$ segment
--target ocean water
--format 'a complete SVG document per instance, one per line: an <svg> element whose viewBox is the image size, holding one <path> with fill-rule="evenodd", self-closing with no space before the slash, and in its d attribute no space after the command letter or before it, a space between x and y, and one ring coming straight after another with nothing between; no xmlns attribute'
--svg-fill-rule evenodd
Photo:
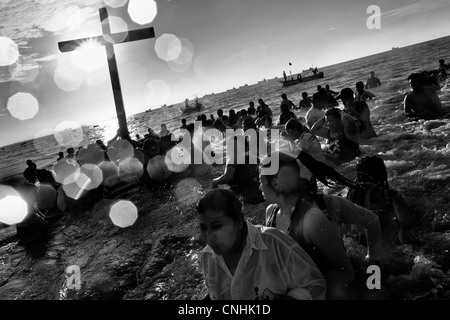
<svg viewBox="0 0 450 320"><path fill-rule="evenodd" d="M301 93L305 91L311 96L316 90L317 85L330 85L331 90L338 91L346 86L354 89L356 81L366 81L373 70L380 79L383 86L369 90L377 96L376 100L369 102L372 123L379 136L371 141L369 145L361 147L365 153L378 153L388 160L387 166L392 170L422 170L420 174L440 175L447 176L449 170L445 164L429 168L425 164L435 159L444 161L450 151L449 136L450 123L446 119L439 127L429 130L419 122L407 122L403 114L403 98L411 90L406 79L409 74L416 71L436 69L438 65L438 60L442 58L449 62L450 37L446 37L321 68L325 75L324 79L319 79L305 83L283 88L276 78L219 93L204 96L199 99L206 108L203 112L208 118L220 108L227 114L230 109L240 110L248 107L249 100L256 103L260 97L270 106L274 113L274 122L278 122L280 96L283 92L297 105L301 98ZM58 152L62 150L65 154L69 145L61 145L56 134L5 146L0 148L0 182L8 177L20 175L26 167L25 160L30 159L37 163L38 168L51 167L56 161ZM181 125L181 119L185 118L191 123L200 113L182 114L179 110L183 103L167 108L128 116L128 126L132 138L136 134L144 135L150 125L158 133L163 122L166 126L172 131ZM79 138L71 147L86 146L99 138L105 142L113 137L117 129L117 119L114 118L95 125L83 126ZM394 140L403 134L413 134L423 139L423 143L414 143L408 155L413 158L399 160L398 155L406 155L401 146L390 149ZM450 105L450 88L445 82L439 95L444 105ZM305 116L306 110L296 111L298 116ZM441 143L435 143L438 139Z"/></svg>

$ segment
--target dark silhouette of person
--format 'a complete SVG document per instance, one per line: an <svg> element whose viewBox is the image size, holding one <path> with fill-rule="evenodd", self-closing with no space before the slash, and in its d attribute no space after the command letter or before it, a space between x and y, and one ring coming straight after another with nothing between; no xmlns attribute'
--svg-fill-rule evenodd
<svg viewBox="0 0 450 320"><path fill-rule="evenodd" d="M28 167L24 170L23 175L25 179L29 182L33 184L36 183L37 177L37 165L30 159L29 158L26 162L26 163Z"/></svg>
<svg viewBox="0 0 450 320"><path fill-rule="evenodd" d="M64 158L64 153L63 152L59 152L58 155L57 161L58 161Z"/></svg>

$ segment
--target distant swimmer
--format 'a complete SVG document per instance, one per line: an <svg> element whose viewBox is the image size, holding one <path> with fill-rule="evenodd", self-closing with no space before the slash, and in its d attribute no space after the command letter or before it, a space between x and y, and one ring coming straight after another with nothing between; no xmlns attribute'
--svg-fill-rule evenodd
<svg viewBox="0 0 450 320"><path fill-rule="evenodd" d="M282 100L280 107L283 105L287 105L288 109L296 109L296 107L294 103L290 100L288 99L286 94L284 92L281 96Z"/></svg>
<svg viewBox="0 0 450 320"><path fill-rule="evenodd" d="M371 76L367 81L365 88L368 89L376 87L381 86L381 83L378 77L375 77L375 72L373 71L369 74L371 74Z"/></svg>
<svg viewBox="0 0 450 320"><path fill-rule="evenodd" d="M412 118L418 118L427 120L439 117L446 113L436 92L431 86L424 87L424 78L423 74L413 73L407 78L413 91L407 94L404 100L404 111L407 117Z"/></svg>
<svg viewBox="0 0 450 320"><path fill-rule="evenodd" d="M357 102L361 101L365 102L372 99L376 97L374 94L368 91L364 90L364 84L362 81L358 81L356 84L356 89L357 91L354 96L354 100Z"/></svg>
<svg viewBox="0 0 450 320"><path fill-rule="evenodd" d="M312 104L312 99L309 97L307 92L302 92L302 100L300 100L299 105L299 109L307 109L311 108Z"/></svg>
<svg viewBox="0 0 450 320"><path fill-rule="evenodd" d="M444 59L440 59L439 62L439 76L441 80L445 80L447 78L448 74L447 75L447 70L450 70L450 64L445 65L445 61Z"/></svg>

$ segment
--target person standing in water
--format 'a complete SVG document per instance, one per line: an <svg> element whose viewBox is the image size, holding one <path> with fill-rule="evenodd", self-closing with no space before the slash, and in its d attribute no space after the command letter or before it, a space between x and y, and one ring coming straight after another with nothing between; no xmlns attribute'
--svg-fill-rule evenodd
<svg viewBox="0 0 450 320"><path fill-rule="evenodd" d="M374 88L382 85L381 84L379 77L375 77L375 73L373 70L370 74L371 76L367 81L365 87L367 89Z"/></svg>

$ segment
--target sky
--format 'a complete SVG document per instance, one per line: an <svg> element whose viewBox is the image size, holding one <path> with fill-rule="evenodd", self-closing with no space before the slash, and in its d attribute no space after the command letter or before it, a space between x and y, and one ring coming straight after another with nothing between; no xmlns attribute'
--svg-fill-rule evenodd
<svg viewBox="0 0 450 320"><path fill-rule="evenodd" d="M122 33L133 30L153 28L156 37L130 42L114 44L123 98L127 116L153 108L182 102L186 98L190 99L267 79L281 77L283 71L297 73L312 66L322 67L441 37L448 36L450 28L450 2L446 0L317 0L307 2L296 0L45 0L0 0L0 146L26 140L77 125L95 124L112 118L116 115L105 47L86 40L76 51L60 53L57 42L99 36L103 34L98 9L106 6L112 33ZM367 9L376 6L380 9L379 25L375 25L376 11Z"/></svg>

